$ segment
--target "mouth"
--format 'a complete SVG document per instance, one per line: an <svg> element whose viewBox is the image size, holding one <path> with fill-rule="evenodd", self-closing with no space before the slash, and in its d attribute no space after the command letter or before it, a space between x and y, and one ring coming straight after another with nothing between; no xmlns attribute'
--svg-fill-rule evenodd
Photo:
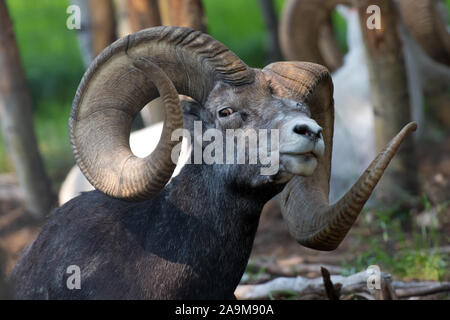
<svg viewBox="0 0 450 320"><path fill-rule="evenodd" d="M307 151L309 152L280 152L280 155L285 155L295 157L318 158L318 155L316 154L312 151Z"/></svg>
<svg viewBox="0 0 450 320"><path fill-rule="evenodd" d="M317 166L320 155L312 150L305 152L280 152L280 163L282 170L293 175L306 176L312 175Z"/></svg>

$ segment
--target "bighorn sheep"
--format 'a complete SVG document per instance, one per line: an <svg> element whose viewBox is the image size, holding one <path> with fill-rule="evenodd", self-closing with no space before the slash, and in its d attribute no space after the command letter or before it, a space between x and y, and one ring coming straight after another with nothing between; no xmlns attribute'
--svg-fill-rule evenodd
<svg viewBox="0 0 450 320"><path fill-rule="evenodd" d="M364 170L375 155L373 128L373 113L369 93L369 82L364 50L357 12L349 10L341 6L338 10L348 22L348 41L349 51L344 58L344 65L333 73L335 109L336 120L334 134L334 144L338 147L333 149L330 194L330 201L336 200L344 194ZM162 122L134 132L130 136L130 147L134 154L141 157L148 155L154 149L162 131ZM78 167L74 166L64 180L59 193L59 201L61 205L84 192L94 189L84 176ZM177 175L185 161L179 162L173 176ZM182 155L189 155L184 147ZM345 119L353 119L350 123Z"/></svg>
<svg viewBox="0 0 450 320"><path fill-rule="evenodd" d="M357 9L345 6L351 4L351 0L289 0L285 6L280 24L280 37L286 58L297 60L306 60L323 63L333 70L332 77L334 85L335 113L334 144L330 185L330 201L332 202L340 198L351 186L371 161L376 153L375 146L373 109L370 100L370 87L364 47ZM401 11L408 28L400 30L404 42L407 66L409 89L414 122L423 123L423 102L422 87L432 83L436 89L436 79L443 83L448 82L449 74L448 69L431 61L420 49L413 39L406 39L408 30L416 39L427 38L432 40L433 48L445 49L444 45L440 46L435 42L439 40L431 33L433 23L440 30L442 21L432 18L437 0L414 1L406 0L400 2ZM333 37L329 38L323 36L328 33L318 29L328 29L329 12L335 7L347 23L347 42L349 51L339 63L343 65L337 68L334 57L337 46ZM77 166L73 166L62 185L59 194L59 203L63 204L80 194L93 189ZM151 147L146 141L158 140L162 127L162 123L132 133L130 137L130 145L133 152L139 156L147 155L156 147L156 143ZM413 27L411 21L424 21L426 28ZM307 17L313 22L303 25L304 21L299 16ZM178 173L184 162L179 161L174 176ZM313 32L309 32L311 25L321 25ZM409 10L408 3L417 10Z"/></svg>
<svg viewBox="0 0 450 320"><path fill-rule="evenodd" d="M77 163L90 182L99 190L86 193L72 200L54 212L35 241L25 252L11 274L15 298L81 299L106 298L126 299L201 298L231 298L247 264L262 206L281 191L281 205L291 233L302 245L321 250L334 250L351 227L381 176L407 134L417 126L413 123L408 124L377 157L349 192L334 205L328 205L328 198L334 114L332 80L326 68L316 64L301 62L281 62L270 64L261 70L250 68L223 45L208 35L189 29L174 27L157 27L141 31L116 41L98 56L84 76L76 94L69 122L71 142ZM175 166L171 160L171 150L179 142L171 140L171 132L183 125L190 128L195 119L201 119L203 126L223 131L230 129L279 129L279 149L270 149L280 154L280 171L268 177L259 173L263 165L212 164L185 165L179 175L166 186ZM128 142L131 123L142 107L159 93L165 103L166 117L160 141L154 152L146 158L138 158L131 153ZM81 272L81 288L72 290L67 287L67 267L77 265ZM197 101L184 110L183 119L177 93L187 95Z"/></svg>

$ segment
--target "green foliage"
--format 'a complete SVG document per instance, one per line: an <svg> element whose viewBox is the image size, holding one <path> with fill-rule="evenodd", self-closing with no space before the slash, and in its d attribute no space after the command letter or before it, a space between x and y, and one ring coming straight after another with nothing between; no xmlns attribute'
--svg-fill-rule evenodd
<svg viewBox="0 0 450 320"><path fill-rule="evenodd" d="M253 67L263 67L266 65L268 42L268 35L261 11L259 0L229 0L225 1L209 0L203 0L206 14L208 31L213 37L222 42L231 50L237 54L244 62ZM279 17L286 0L275 0L274 5L277 14Z"/></svg>
<svg viewBox="0 0 450 320"><path fill-rule="evenodd" d="M347 23L345 19L335 10L333 10L332 15L332 23L335 31L335 35L339 49L344 53L347 53L349 49L348 47L347 38Z"/></svg>
<svg viewBox="0 0 450 320"><path fill-rule="evenodd" d="M449 240L444 238L432 227L423 227L414 229L406 234L402 229L402 220L405 217L412 218L409 212L402 215L393 215L391 211L375 211L373 221L363 223L363 227L370 229L372 234L381 233L382 240L377 235L369 237L365 236L357 236L357 240L354 244L355 249L359 247L366 248L358 255L354 261L348 261L343 264L344 270L344 274L348 275L356 272L364 270L371 265L379 265L382 270L391 273L396 276L406 280L418 279L423 280L446 280L450 279L450 271L447 264L450 262L450 257L448 253L441 253L436 250L440 243ZM431 204L424 195L422 199L425 210L430 210ZM440 206L441 213L445 206Z"/></svg>
<svg viewBox="0 0 450 320"><path fill-rule="evenodd" d="M8 2L9 11L14 25L14 29L27 79L34 101L46 100L56 101L73 100L74 91L84 71L75 31L67 29L66 25L68 1L43 0L39 1L16 0ZM46 103L40 106L45 107Z"/></svg>
<svg viewBox="0 0 450 320"><path fill-rule="evenodd" d="M246 274L247 274L249 282L257 282L260 277L266 272L265 268L261 266L261 267L256 266L251 263L250 263L246 266L245 273Z"/></svg>
<svg viewBox="0 0 450 320"><path fill-rule="evenodd" d="M274 0L274 4L275 10L279 18L281 17L281 14L284 6L287 0Z"/></svg>
<svg viewBox="0 0 450 320"><path fill-rule="evenodd" d="M3 141L1 130L0 131L0 173L2 172L6 172L14 170L13 169L11 166L11 164L7 156L6 150L2 143Z"/></svg>
<svg viewBox="0 0 450 320"><path fill-rule="evenodd" d="M450 28L450 0L445 0L444 2L446 6L447 12L447 26L449 26Z"/></svg>
<svg viewBox="0 0 450 320"><path fill-rule="evenodd" d="M14 30L27 80L34 104L34 118L39 144L46 166L50 171L50 175L60 180L63 174L73 163L68 136L67 124L72 100L79 82L84 71L75 31L67 30L66 25L68 1L43 0L39 1L15 0L6 2L14 25ZM0 140L0 172L11 171L12 167L1 139Z"/></svg>
<svg viewBox="0 0 450 320"><path fill-rule="evenodd" d="M37 107L38 111L35 116L35 127L40 150L48 173L53 181L57 184L64 179L69 168L74 164L74 160L69 140L68 129L68 120L70 113L71 100L68 100L61 105L59 101L53 101L49 100L41 102L46 105L42 106L38 102Z"/></svg>
<svg viewBox="0 0 450 320"><path fill-rule="evenodd" d="M269 292L268 296L270 300L278 300L282 299L283 300L298 300L300 299L300 295L297 293L293 291L285 290L275 290Z"/></svg>
<svg viewBox="0 0 450 320"><path fill-rule="evenodd" d="M207 17L208 31L213 37L222 42L230 49L234 52L246 63L253 67L261 67L265 65L266 58L264 49L266 40L265 31L265 27L258 0L229 0L225 1L209 0L203 0L204 6Z"/></svg>

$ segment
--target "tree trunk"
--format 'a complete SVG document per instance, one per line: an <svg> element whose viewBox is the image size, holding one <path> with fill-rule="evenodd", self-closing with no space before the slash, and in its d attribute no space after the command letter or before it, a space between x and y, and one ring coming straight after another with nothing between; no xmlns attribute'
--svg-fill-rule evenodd
<svg viewBox="0 0 450 320"><path fill-rule="evenodd" d="M161 22L157 0L127 0L127 8L131 32L135 32L147 28L161 25Z"/></svg>
<svg viewBox="0 0 450 320"><path fill-rule="evenodd" d="M27 209L35 218L43 218L56 203L56 197L52 191L50 181L46 174L37 144L32 117L32 103L30 94L27 87L13 30L12 23L10 19L5 0L0 0L0 116L0 120L4 139L13 162L20 185L23 190L24 198Z"/></svg>
<svg viewBox="0 0 450 320"><path fill-rule="evenodd" d="M88 6L90 19L90 23L92 32L92 42L93 40L92 48L94 57L98 55L101 51L109 45L116 40L116 33L114 9L112 0L88 0Z"/></svg>
<svg viewBox="0 0 450 320"><path fill-rule="evenodd" d="M5 262L5 255L3 252L2 248L0 248L0 300L5 300L10 298L10 291L6 280L5 267L6 263Z"/></svg>
<svg viewBox="0 0 450 320"><path fill-rule="evenodd" d="M265 22L268 35L269 39L268 63L282 60L281 55L281 51L279 46L278 29L278 21L273 3L273 0L260 0L260 4Z"/></svg>
<svg viewBox="0 0 450 320"><path fill-rule="evenodd" d="M9 298L9 291L7 287L6 281L2 276L0 273L0 300L5 300Z"/></svg>
<svg viewBox="0 0 450 320"><path fill-rule="evenodd" d="M128 3L122 0L114 0L115 17L116 21L116 32L119 38L121 38L131 33L132 33L129 19L128 10Z"/></svg>
<svg viewBox="0 0 450 320"><path fill-rule="evenodd" d="M393 0L362 0L356 2L359 11L361 27L365 44L371 88L371 101L373 105L375 118L375 133L377 150L380 150L411 119L410 101L402 43L398 34L397 13ZM404 203L409 200L408 196L417 194L416 160L414 147L412 138L407 138L381 180L376 197L389 205L396 203ZM370 5L377 5L381 10L381 29L369 29L366 23L371 15L365 12Z"/></svg>
<svg viewBox="0 0 450 320"><path fill-rule="evenodd" d="M78 41L81 51L85 67L87 68L95 57L107 46L116 40L116 26L114 8L112 0L71 0L72 5L76 5L80 8L81 16L81 28L77 32Z"/></svg>
<svg viewBox="0 0 450 320"><path fill-rule="evenodd" d="M203 7L201 0L159 0L158 2L159 4L160 14L163 25L168 25L192 28L192 29L199 30L206 33L206 20Z"/></svg>

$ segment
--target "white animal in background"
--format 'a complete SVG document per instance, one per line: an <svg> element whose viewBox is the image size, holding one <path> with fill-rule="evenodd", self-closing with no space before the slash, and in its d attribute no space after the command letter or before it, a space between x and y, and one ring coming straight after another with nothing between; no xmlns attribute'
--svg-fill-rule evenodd
<svg viewBox="0 0 450 320"><path fill-rule="evenodd" d="M337 10L347 20L347 40L349 51L344 57L344 64L332 74L334 85L335 113L334 143L333 147L330 188L330 198L331 202L338 199L343 195L366 168L375 155L374 122L374 117L370 97L370 91L369 78L366 61L365 50L357 10L338 5Z"/></svg>

